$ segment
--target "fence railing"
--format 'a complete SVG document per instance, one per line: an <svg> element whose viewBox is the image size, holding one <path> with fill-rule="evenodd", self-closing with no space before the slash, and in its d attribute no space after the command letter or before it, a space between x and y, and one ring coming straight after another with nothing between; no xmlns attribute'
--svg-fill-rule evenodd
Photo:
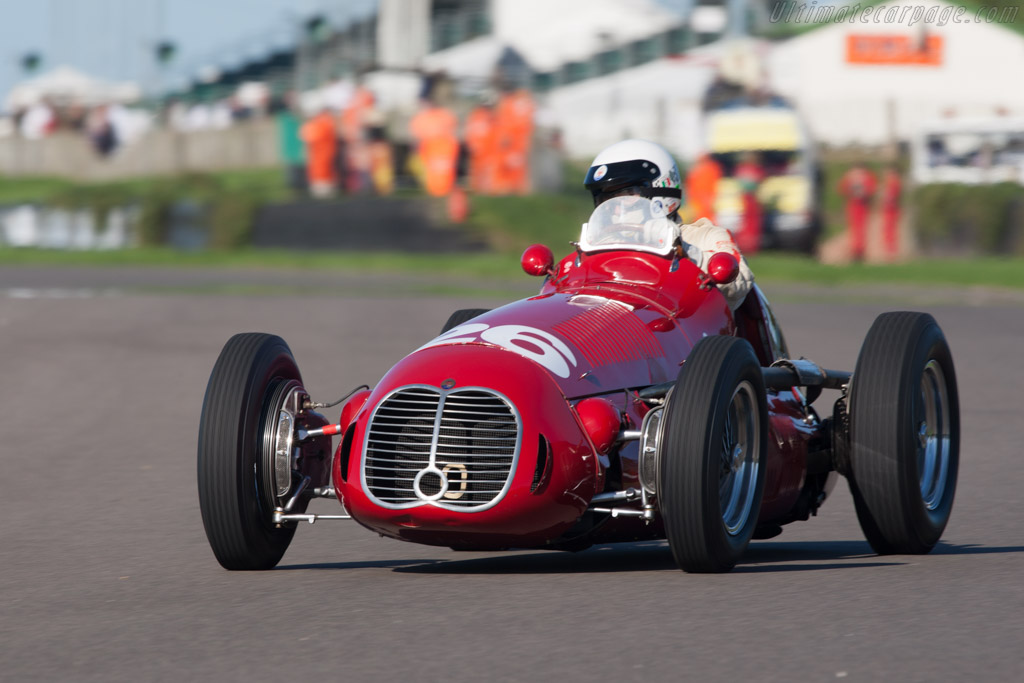
<svg viewBox="0 0 1024 683"><path fill-rule="evenodd" d="M228 129L182 132L166 129L152 130L142 138L117 150L108 157L99 157L83 134L60 132L40 140L29 140L18 137L0 138L0 176L42 176L64 178L85 182L107 181L142 176L168 175L186 172L204 172L234 169L275 167L281 165L277 128L272 118L239 122Z"/></svg>

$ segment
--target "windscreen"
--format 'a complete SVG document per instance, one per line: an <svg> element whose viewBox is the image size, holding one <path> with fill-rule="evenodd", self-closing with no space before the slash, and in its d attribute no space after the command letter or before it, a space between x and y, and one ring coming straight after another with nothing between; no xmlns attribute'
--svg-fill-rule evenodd
<svg viewBox="0 0 1024 683"><path fill-rule="evenodd" d="M669 254L680 233L678 225L666 216L665 201L657 197L650 199L639 196L618 196L610 199L597 206L583 229L579 247L584 251L594 251L620 249L645 251L665 255Z"/></svg>

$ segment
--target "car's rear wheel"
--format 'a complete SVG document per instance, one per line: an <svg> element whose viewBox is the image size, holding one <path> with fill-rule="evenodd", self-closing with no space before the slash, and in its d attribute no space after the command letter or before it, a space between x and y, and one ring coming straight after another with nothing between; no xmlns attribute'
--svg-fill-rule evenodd
<svg viewBox="0 0 1024 683"><path fill-rule="evenodd" d="M280 561L295 532L294 524L275 525L271 518L281 490L289 491L293 476L286 455L280 475L275 472L275 442L282 408L296 390L302 392L301 377L289 347L279 336L255 333L246 333L233 336L224 347L212 371L205 395L199 431L197 467L199 499L203 522L213 552L223 567L233 570L258 570L272 568ZM289 424L284 434L286 453L291 444Z"/></svg>
<svg viewBox="0 0 1024 683"><path fill-rule="evenodd" d="M895 312L880 315L869 330L858 359L850 392L850 487L861 527L872 548L880 554L923 554L929 552L938 541L950 517L958 474L960 428L958 390L951 353L943 334L933 317L925 313Z"/></svg>
<svg viewBox="0 0 1024 683"><path fill-rule="evenodd" d="M767 440L767 412L762 372L753 350L745 340L722 336L702 338L690 353L679 374L666 407L664 434L659 452L657 495L668 542L677 562L684 571L703 573L731 571L747 546L757 524L765 478L764 458Z"/></svg>
<svg viewBox="0 0 1024 683"><path fill-rule="evenodd" d="M461 309L456 311L452 314L444 325L441 330L441 335L464 323L490 311L490 309Z"/></svg>

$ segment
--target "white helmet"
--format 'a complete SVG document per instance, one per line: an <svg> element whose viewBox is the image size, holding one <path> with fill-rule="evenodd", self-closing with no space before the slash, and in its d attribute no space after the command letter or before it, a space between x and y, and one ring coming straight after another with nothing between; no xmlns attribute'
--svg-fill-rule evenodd
<svg viewBox="0 0 1024 683"><path fill-rule="evenodd" d="M666 214L672 215L679 207L682 201L682 190L679 170L671 154L659 144L643 140L629 139L614 144L601 151L594 159L584 181L585 187L591 191L596 206L609 198L622 194L636 194L650 198L655 197L663 198Z"/></svg>

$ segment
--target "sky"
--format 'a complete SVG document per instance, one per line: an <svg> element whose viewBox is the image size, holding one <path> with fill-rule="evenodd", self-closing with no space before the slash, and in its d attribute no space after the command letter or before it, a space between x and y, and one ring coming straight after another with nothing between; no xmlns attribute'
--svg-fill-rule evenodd
<svg viewBox="0 0 1024 683"><path fill-rule="evenodd" d="M66 64L100 79L139 82L147 94L182 86L205 66L230 67L248 58L261 56L273 47L292 44L302 19L322 12L338 27L374 11L378 0L0 0L0 106L12 87L29 77L22 69L21 60L28 53L40 54L42 62L35 76ZM156 65L153 49L162 39L175 42L179 51L171 64L163 70ZM655 0L662 5L683 12L693 0Z"/></svg>
<svg viewBox="0 0 1024 683"><path fill-rule="evenodd" d="M0 0L0 103L13 86L28 77L20 66L23 55L37 52L43 59L37 75L64 64L104 79L137 81L149 90L172 85L189 75L193 76L203 65L229 66L248 57L259 56L275 45L290 43L302 18L321 12L341 26L347 17L363 16L374 8L377 0ZM172 40L179 48L173 63L163 71L156 66L152 47L161 40Z"/></svg>

